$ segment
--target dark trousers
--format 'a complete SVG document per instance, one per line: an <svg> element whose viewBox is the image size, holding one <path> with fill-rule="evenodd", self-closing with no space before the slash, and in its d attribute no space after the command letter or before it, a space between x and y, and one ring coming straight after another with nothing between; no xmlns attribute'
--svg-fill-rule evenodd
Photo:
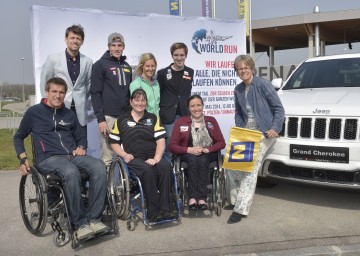
<svg viewBox="0 0 360 256"><path fill-rule="evenodd" d="M210 182L209 181L209 164L212 162L217 160L217 152L213 152L206 154L202 154L198 156L191 154L185 154L181 156L181 161L187 162L188 168L188 186L187 191L188 189L189 198L193 198L197 200L206 200L207 196L207 186Z"/></svg>
<svg viewBox="0 0 360 256"><path fill-rule="evenodd" d="M145 195L146 202L148 215L149 218L155 216L161 212L169 212L171 209L171 198L170 196L173 179L172 167L170 163L163 159L157 164L153 166L147 164L144 159L136 158L127 164L130 169L138 176L141 182Z"/></svg>

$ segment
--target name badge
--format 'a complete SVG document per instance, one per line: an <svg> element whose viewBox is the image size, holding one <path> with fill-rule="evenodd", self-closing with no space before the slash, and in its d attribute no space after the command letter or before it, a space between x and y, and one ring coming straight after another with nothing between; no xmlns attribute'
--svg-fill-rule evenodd
<svg viewBox="0 0 360 256"><path fill-rule="evenodd" d="M129 127L133 127L137 124L136 123L132 121L128 121L127 124Z"/></svg>
<svg viewBox="0 0 360 256"><path fill-rule="evenodd" d="M187 132L189 127L187 126L180 126L180 132Z"/></svg>

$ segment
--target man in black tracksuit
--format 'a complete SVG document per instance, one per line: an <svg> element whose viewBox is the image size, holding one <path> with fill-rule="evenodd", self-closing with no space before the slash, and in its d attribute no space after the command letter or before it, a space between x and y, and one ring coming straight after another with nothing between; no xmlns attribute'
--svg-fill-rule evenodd
<svg viewBox="0 0 360 256"><path fill-rule="evenodd" d="M166 149L164 155L167 160L171 161L172 155L169 150L170 139L174 124L177 119L181 117L189 114L187 104L187 100L191 94L194 70L189 67L185 66L185 62L188 52L187 46L183 43L175 43L169 48L174 62L167 67L158 71L157 77L160 88L160 119L166 130L167 135L166 144Z"/></svg>
<svg viewBox="0 0 360 256"><path fill-rule="evenodd" d="M111 130L116 119L120 114L126 112L129 107L129 86L132 81L132 70L130 65L125 61L127 57L122 55L123 51L125 47L124 38L120 33L112 33L108 38L108 49L98 61L94 63L92 70L90 94L94 111L97 118L99 128L102 153L102 159L107 166L111 164L113 153L110 146L107 141L108 134Z"/></svg>

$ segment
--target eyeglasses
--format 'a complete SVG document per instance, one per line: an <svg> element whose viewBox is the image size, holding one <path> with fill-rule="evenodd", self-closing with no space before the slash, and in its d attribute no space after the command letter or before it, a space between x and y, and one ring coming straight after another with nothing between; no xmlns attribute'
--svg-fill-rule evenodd
<svg viewBox="0 0 360 256"><path fill-rule="evenodd" d="M238 68L237 71L244 72L245 70L245 72L250 70L250 67L246 67L242 68Z"/></svg>

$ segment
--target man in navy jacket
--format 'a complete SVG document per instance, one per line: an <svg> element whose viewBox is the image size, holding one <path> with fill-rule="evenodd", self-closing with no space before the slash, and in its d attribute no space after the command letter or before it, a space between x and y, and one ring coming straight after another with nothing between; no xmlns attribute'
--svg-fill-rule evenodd
<svg viewBox="0 0 360 256"><path fill-rule="evenodd" d="M70 213L70 218L78 239L82 240L92 236L97 233L102 233L107 231L108 227L101 222L102 214L105 206L106 190L106 171L104 163L100 160L86 155L87 142L86 135L83 131L74 112L65 107L64 103L64 99L67 89L66 82L61 78L52 78L47 81L45 89L47 97L43 99L40 103L29 108L26 112L14 137L14 144L20 163L20 175L27 175L30 168L24 145L24 139L31 133L33 141L36 158L35 163L43 174L54 172L62 179L66 200ZM88 209L84 208L81 192L81 184L80 169L89 175L89 192Z"/></svg>

